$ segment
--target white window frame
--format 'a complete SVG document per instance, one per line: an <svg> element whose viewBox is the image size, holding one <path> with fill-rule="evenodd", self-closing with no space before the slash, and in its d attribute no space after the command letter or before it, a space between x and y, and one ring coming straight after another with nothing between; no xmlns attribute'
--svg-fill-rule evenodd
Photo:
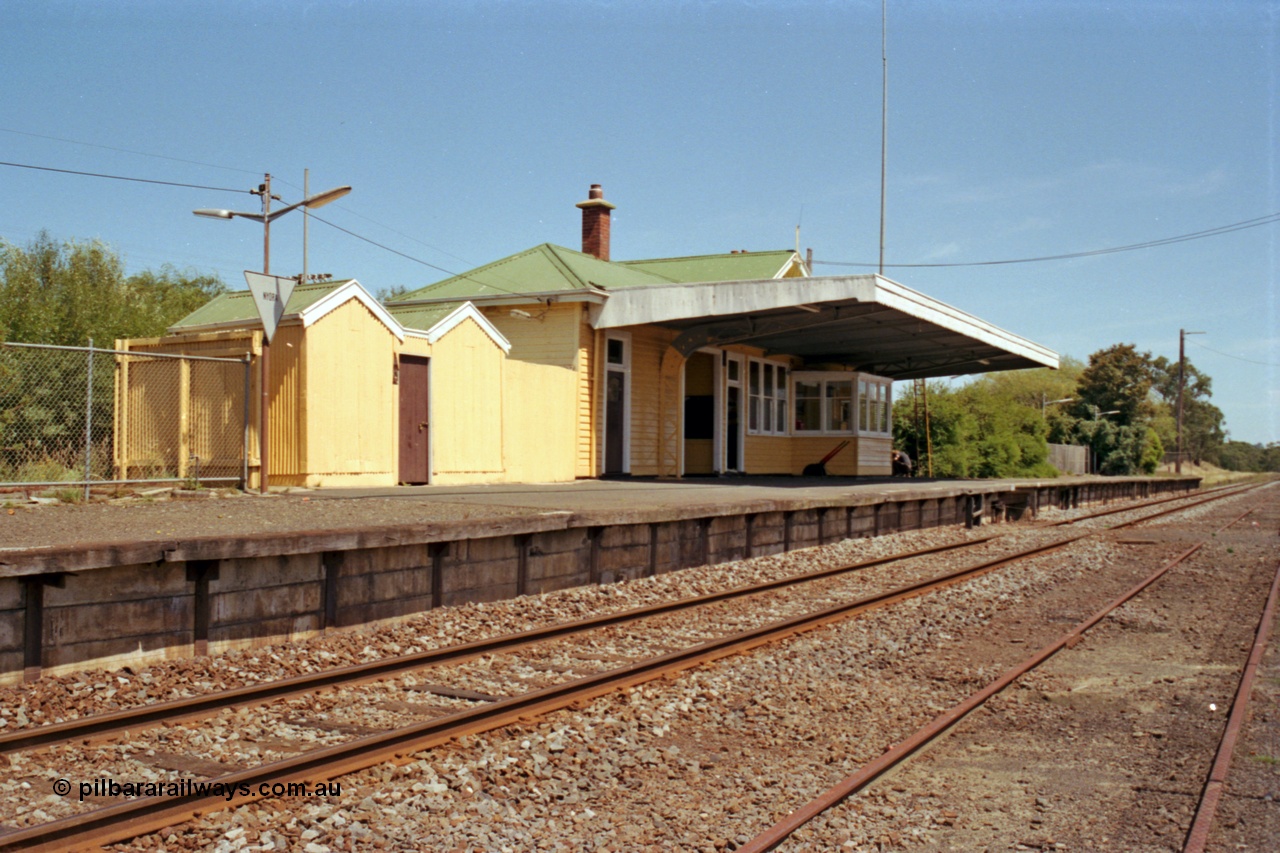
<svg viewBox="0 0 1280 853"><path fill-rule="evenodd" d="M768 359L748 357L746 361L745 387L746 391L746 434L754 436L789 436L791 370L789 361L780 359ZM766 397L764 391L764 377L766 370L772 371L774 378L772 396ZM759 370L760 385L758 394L752 387L751 377L753 368ZM767 429L763 428L764 412L772 409L771 426ZM751 427L752 415L758 411L756 428ZM785 379L779 383L777 375L778 370L784 371Z"/></svg>
<svg viewBox="0 0 1280 853"><path fill-rule="evenodd" d="M878 438L892 438L892 379L868 374L856 374L858 381L858 395L855 402L855 419L856 431L859 436ZM863 430L861 416L864 403L862 390L864 382L872 393L867 395L868 417L869 428ZM883 422L885 429L878 428Z"/></svg>
<svg viewBox="0 0 1280 853"><path fill-rule="evenodd" d="M744 469L745 451L745 442L749 412L747 355L735 352L723 351L723 383L717 383L717 390L724 389L724 399L716 405L723 428L716 432L722 449L718 450L716 457L722 473L726 471L740 472ZM727 410L728 389L737 388L739 402L737 446L738 458L728 459L728 443L729 436ZM731 367L735 364L738 370L738 379L731 379Z"/></svg>
<svg viewBox="0 0 1280 853"><path fill-rule="evenodd" d="M851 435L855 433L858 414L858 374L828 371L792 371L791 405L797 405L800 399L794 385L798 383L819 384L819 419L817 428L805 428L793 427L793 434L797 436L840 435ZM827 394L828 383L850 383L851 427L847 430L831 430L826 427L830 420L829 403L831 398ZM794 410L792 410L792 421L796 420Z"/></svg>
<svg viewBox="0 0 1280 853"><path fill-rule="evenodd" d="M798 382L819 384L819 427L815 429L794 429L793 434L797 436L841 435L854 435L878 438L892 438L892 379L864 373L825 371L793 371L791 375L791 401L794 406L799 398L793 385ZM850 428L846 430L830 430L825 427L830 422L829 399L826 385L833 382L850 382L852 390L852 414ZM864 429L861 422L865 411L869 428ZM887 427L883 431L879 427L881 422Z"/></svg>
<svg viewBox="0 0 1280 853"><path fill-rule="evenodd" d="M601 437L599 471L603 473L606 467L607 441L607 390L608 374L611 370L624 374L623 426L622 431L623 453L623 473L629 473L631 469L632 347L632 334L628 331L608 330L605 335L601 355L602 369L600 390L600 411ZM611 340L620 341L623 346L623 360L621 364L610 363L608 359L608 345Z"/></svg>

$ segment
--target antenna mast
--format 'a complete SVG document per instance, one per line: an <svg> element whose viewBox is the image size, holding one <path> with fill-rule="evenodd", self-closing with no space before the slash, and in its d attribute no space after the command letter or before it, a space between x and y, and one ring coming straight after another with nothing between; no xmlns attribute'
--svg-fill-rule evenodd
<svg viewBox="0 0 1280 853"><path fill-rule="evenodd" d="M881 164L880 232L879 245L879 274L883 277L884 271L886 202L887 121L887 0L882 0L882 139Z"/></svg>

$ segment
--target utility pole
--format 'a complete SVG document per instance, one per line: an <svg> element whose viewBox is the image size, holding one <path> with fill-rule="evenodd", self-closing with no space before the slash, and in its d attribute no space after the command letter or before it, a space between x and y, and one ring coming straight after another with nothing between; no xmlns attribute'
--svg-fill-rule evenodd
<svg viewBox="0 0 1280 853"><path fill-rule="evenodd" d="M259 435L259 492L264 495L269 494L269 434L270 374L270 338L265 328L261 340L260 370ZM264 224L264 251L263 270L264 276L269 274L270 243L269 241L271 193L271 174L265 173L263 182L254 194L260 195L262 199L262 220Z"/></svg>
<svg viewBox="0 0 1280 853"><path fill-rule="evenodd" d="M1176 446L1175 473L1182 474L1183 443L1182 438L1183 410L1183 399L1185 384L1185 336L1193 334L1204 334L1204 332L1180 330L1179 351L1178 386L1176 406Z"/></svg>

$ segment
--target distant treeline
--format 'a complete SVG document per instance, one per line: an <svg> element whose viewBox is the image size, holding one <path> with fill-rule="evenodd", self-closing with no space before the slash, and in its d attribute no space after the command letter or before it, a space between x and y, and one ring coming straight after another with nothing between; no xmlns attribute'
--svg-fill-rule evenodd
<svg viewBox="0 0 1280 853"><path fill-rule="evenodd" d="M895 446L918 459L917 469L927 473L932 460L932 476L961 478L1054 476L1057 472L1047 461L1049 443L1080 445L1089 448L1092 465L1098 473L1120 475L1153 472L1177 450L1178 362L1139 351L1131 344L1118 344L1090 355L1087 365L1066 357L1059 370L1039 369L986 374L959 388L933 381L919 400L913 386L899 394L893 410ZM1262 446L1227 440L1223 413L1210 402L1212 379L1187 361L1183 394L1182 455L1184 462L1213 464L1241 471L1280 471L1280 445Z"/></svg>

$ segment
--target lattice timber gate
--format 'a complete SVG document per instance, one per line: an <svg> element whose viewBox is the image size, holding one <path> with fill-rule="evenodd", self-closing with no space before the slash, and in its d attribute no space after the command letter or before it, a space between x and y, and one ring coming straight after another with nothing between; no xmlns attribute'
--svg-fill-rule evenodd
<svg viewBox="0 0 1280 853"><path fill-rule="evenodd" d="M0 342L0 487L84 485L86 496L91 485L176 482L188 484L243 483L247 478L249 360L94 348L91 340L88 348Z"/></svg>

